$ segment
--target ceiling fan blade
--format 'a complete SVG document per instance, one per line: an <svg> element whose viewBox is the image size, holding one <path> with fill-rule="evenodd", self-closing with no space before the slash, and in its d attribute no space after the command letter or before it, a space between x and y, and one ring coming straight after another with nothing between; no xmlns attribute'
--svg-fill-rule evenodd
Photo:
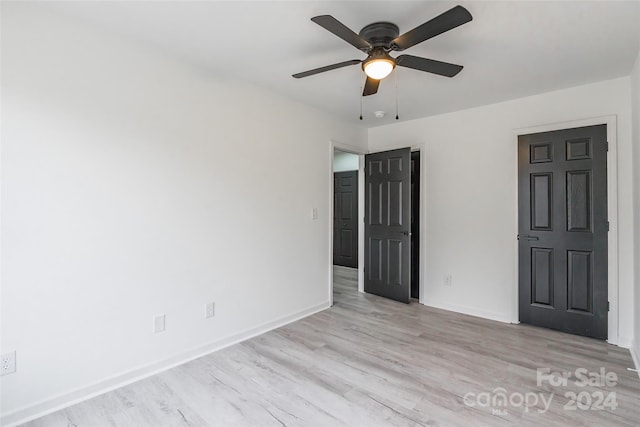
<svg viewBox="0 0 640 427"><path fill-rule="evenodd" d="M370 43L347 27L331 15L322 15L311 18L312 21L339 37L352 45L358 49L365 51L372 47Z"/></svg>
<svg viewBox="0 0 640 427"><path fill-rule="evenodd" d="M396 38L391 43L393 50L400 51L408 48L459 26L472 20L472 16L467 9L458 5L451 9Z"/></svg>
<svg viewBox="0 0 640 427"><path fill-rule="evenodd" d="M299 73L293 74L292 77L297 78L302 78L310 76L316 74L344 67L361 63L363 61L354 59L355 60L350 60L314 69Z"/></svg>
<svg viewBox="0 0 640 427"><path fill-rule="evenodd" d="M373 79L367 76L363 92L363 96L367 96L372 95L377 93L380 81L380 80Z"/></svg>
<svg viewBox="0 0 640 427"><path fill-rule="evenodd" d="M448 77L453 77L459 73L463 68L463 66L439 61L415 56L409 55L401 55L396 58L396 65L423 71Z"/></svg>

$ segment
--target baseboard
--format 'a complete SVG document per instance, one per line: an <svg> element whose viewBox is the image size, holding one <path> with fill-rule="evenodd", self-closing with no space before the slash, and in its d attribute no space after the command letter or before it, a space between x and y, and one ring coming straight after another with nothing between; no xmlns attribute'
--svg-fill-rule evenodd
<svg viewBox="0 0 640 427"><path fill-rule="evenodd" d="M613 344L621 347L631 349L629 348L632 348L633 339L622 336L618 336L617 344Z"/></svg>
<svg viewBox="0 0 640 427"><path fill-rule="evenodd" d="M169 369L259 335L324 310L330 307L330 301L322 303L273 320L188 351L184 352L161 361L152 363L99 381L93 384L54 396L30 405L24 406L0 416L0 425L4 427L10 427L18 425L81 402Z"/></svg>
<svg viewBox="0 0 640 427"><path fill-rule="evenodd" d="M427 306L431 307L464 314L505 323L512 323L511 316L505 314L497 313L481 310L471 307L454 304L443 303L434 301L425 300L422 303Z"/></svg>
<svg viewBox="0 0 640 427"><path fill-rule="evenodd" d="M640 379L640 357L639 350L637 347L638 344L632 341L631 345L629 348L633 361L635 370L639 377Z"/></svg>

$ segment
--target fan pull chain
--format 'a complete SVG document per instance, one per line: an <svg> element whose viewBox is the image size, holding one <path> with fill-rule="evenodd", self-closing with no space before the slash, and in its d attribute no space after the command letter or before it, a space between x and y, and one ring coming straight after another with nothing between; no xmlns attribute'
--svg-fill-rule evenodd
<svg viewBox="0 0 640 427"><path fill-rule="evenodd" d="M394 71L395 87L395 96L396 106L395 104L396 110L396 120L399 120L398 109L398 86L397 71L397 67Z"/></svg>
<svg viewBox="0 0 640 427"><path fill-rule="evenodd" d="M363 120L363 98L362 93L364 89L364 84L363 82L360 88L360 115L359 119L362 120ZM362 72L362 74L366 80L366 76L364 74L364 72Z"/></svg>

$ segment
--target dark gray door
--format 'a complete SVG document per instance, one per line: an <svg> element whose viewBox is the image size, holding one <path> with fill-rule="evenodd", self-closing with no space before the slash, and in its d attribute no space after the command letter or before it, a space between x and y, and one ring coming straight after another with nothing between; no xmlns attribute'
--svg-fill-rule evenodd
<svg viewBox="0 0 640 427"><path fill-rule="evenodd" d="M358 171L334 172L334 227L333 264L348 267L357 268L358 264L358 223L357 219L358 215Z"/></svg>
<svg viewBox="0 0 640 427"><path fill-rule="evenodd" d="M608 223L607 218L606 125L600 125L519 136L519 316L521 322L600 339L607 339L608 292L607 273L607 243Z"/></svg>
<svg viewBox="0 0 640 427"><path fill-rule="evenodd" d="M372 154L365 156L365 274L364 291L406 303L410 303L411 279L411 251L410 238L411 216L411 154L408 148Z"/></svg>

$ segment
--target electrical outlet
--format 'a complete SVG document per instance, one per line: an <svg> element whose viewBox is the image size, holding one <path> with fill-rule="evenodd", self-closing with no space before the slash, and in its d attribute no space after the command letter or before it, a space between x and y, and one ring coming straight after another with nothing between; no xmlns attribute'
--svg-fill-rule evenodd
<svg viewBox="0 0 640 427"><path fill-rule="evenodd" d="M215 315L215 302L209 302L211 303L207 303L205 309L205 318L213 318Z"/></svg>
<svg viewBox="0 0 640 427"><path fill-rule="evenodd" d="M0 358L0 376L11 374L16 372L16 352L12 351L1 355Z"/></svg>
<svg viewBox="0 0 640 427"><path fill-rule="evenodd" d="M160 333L165 331L166 321L166 317L163 313L163 315L156 316L154 319L154 333Z"/></svg>
<svg viewBox="0 0 640 427"><path fill-rule="evenodd" d="M444 282L445 286L452 286L452 276L449 274L445 276L445 278Z"/></svg>

